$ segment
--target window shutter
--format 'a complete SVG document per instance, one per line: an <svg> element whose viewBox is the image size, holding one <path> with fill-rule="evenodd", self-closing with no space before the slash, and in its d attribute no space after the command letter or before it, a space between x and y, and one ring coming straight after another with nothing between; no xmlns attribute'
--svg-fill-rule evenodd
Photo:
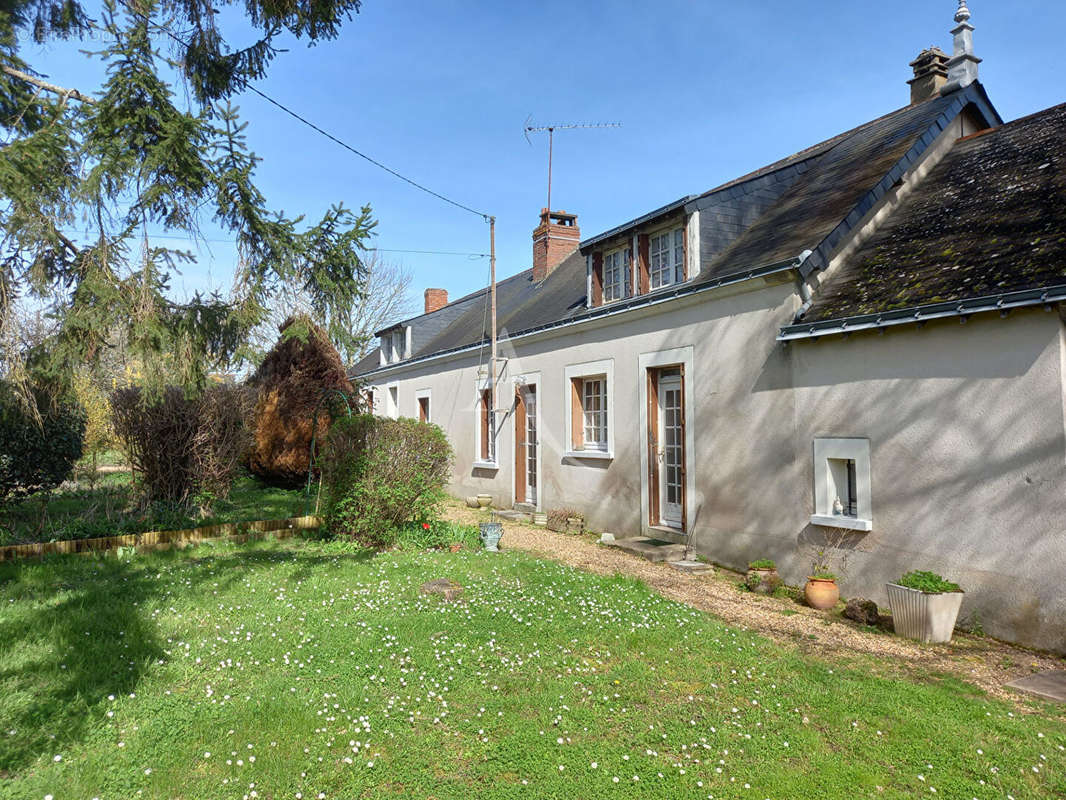
<svg viewBox="0 0 1066 800"><path fill-rule="evenodd" d="M594 308L603 304L603 253L598 251L593 254L592 283L592 304Z"/></svg>
<svg viewBox="0 0 1066 800"><path fill-rule="evenodd" d="M582 399L582 387L583 381L579 378L574 378L571 382L571 448L576 451L583 449L584 439L584 423Z"/></svg>
<svg viewBox="0 0 1066 800"><path fill-rule="evenodd" d="M649 236L641 233L638 237L638 252L637 256L638 278L638 290L640 294L646 294L650 288L649 259Z"/></svg>

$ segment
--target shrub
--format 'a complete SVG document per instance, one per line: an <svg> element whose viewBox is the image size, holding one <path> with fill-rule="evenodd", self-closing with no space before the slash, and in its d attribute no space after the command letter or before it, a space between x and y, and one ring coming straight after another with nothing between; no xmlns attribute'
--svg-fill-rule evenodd
<svg viewBox="0 0 1066 800"><path fill-rule="evenodd" d="M912 571L902 576L898 583L904 587L933 594L960 592L962 591L958 584L948 581L938 574L927 571Z"/></svg>
<svg viewBox="0 0 1066 800"><path fill-rule="evenodd" d="M65 402L53 402L43 395L35 396L36 413L19 397L8 383L0 381L0 502L52 489L65 480L82 454L85 425L85 415L77 405Z"/></svg>
<svg viewBox="0 0 1066 800"><path fill-rule="evenodd" d="M111 421L111 412L107 394L93 379L88 370L83 368L76 371L72 379L72 389L77 402L85 412L86 421L83 448L83 455L90 461L87 472L89 485L94 486L97 479L97 460L100 455L114 445L115 437Z"/></svg>
<svg viewBox="0 0 1066 800"><path fill-rule="evenodd" d="M246 420L249 404L242 388L226 385L210 386L201 397L190 397L180 387L169 386L157 397L146 396L138 387L119 388L111 397L114 430L135 473L148 503L186 504L196 493L205 512L210 498L223 498L227 496L250 441Z"/></svg>
<svg viewBox="0 0 1066 800"><path fill-rule="evenodd" d="M196 427L192 449L196 485L201 494L221 499L227 498L234 481L252 443L252 434L248 423L253 405L251 392L245 387L233 384L216 384L208 388L199 402Z"/></svg>
<svg viewBox="0 0 1066 800"><path fill-rule="evenodd" d="M434 519L442 501L451 463L451 449L444 433L439 427L407 419L384 419L366 415L337 418L326 439L321 456L324 507L327 527L332 534L347 536L366 546L383 547L395 542L402 523L412 520L429 521Z"/></svg>
<svg viewBox="0 0 1066 800"><path fill-rule="evenodd" d="M257 392L253 425L254 440L248 462L249 470L269 484L287 488L298 488L307 478L313 427L318 441L326 434L334 417L341 415L331 412L331 403L326 403L320 408L315 421L313 416L321 401L330 399L330 391L352 396L355 390L347 377L341 358L323 330L305 317L291 317L280 327L281 337L248 382Z"/></svg>
<svg viewBox="0 0 1066 800"><path fill-rule="evenodd" d="M749 569L755 570L756 569L776 569L776 565L774 561L767 559L759 559L749 563Z"/></svg>

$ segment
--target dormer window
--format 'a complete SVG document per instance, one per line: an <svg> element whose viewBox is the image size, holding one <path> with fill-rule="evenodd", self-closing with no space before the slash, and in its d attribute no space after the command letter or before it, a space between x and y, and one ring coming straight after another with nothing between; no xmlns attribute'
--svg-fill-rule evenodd
<svg viewBox="0 0 1066 800"><path fill-rule="evenodd" d="M650 288L655 289L685 281L685 231L682 227L652 235L649 242L649 266Z"/></svg>
<svg viewBox="0 0 1066 800"><path fill-rule="evenodd" d="M397 363L411 356L411 326L403 326L381 335L381 353L383 365Z"/></svg>
<svg viewBox="0 0 1066 800"><path fill-rule="evenodd" d="M603 270L603 302L610 302L622 299L630 295L630 277L631 249L627 247L607 254L604 259Z"/></svg>

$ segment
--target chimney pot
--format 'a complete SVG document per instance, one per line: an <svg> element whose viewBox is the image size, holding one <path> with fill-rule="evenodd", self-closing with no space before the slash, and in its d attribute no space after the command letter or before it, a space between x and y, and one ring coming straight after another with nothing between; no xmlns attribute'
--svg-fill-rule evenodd
<svg viewBox="0 0 1066 800"><path fill-rule="evenodd" d="M939 48L934 46L921 52L915 60L910 64L914 72L914 78L908 81L911 88L911 106L939 96L942 87L947 83L949 56Z"/></svg>
<svg viewBox="0 0 1066 800"><path fill-rule="evenodd" d="M428 314L436 311L448 304L448 294L447 290L438 288L427 288L424 294L424 313Z"/></svg>
<svg viewBox="0 0 1066 800"><path fill-rule="evenodd" d="M577 224L577 216L563 211L551 211L542 208L540 215L540 223L533 233L533 281L538 282L543 280L561 263L577 249L580 243L580 230Z"/></svg>

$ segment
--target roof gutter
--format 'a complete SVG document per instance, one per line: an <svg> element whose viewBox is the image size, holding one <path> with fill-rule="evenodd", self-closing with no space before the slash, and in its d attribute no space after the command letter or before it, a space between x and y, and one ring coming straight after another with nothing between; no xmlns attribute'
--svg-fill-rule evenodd
<svg viewBox="0 0 1066 800"><path fill-rule="evenodd" d="M873 314L858 315L809 323L799 323L783 327L777 337L777 341L791 341L803 339L812 339L837 334L844 334L953 317L959 317L964 321L969 315L994 311L1004 312L1017 308L1051 304L1066 301L1066 284L1048 287L984 296L965 300L915 306Z"/></svg>
<svg viewBox="0 0 1066 800"><path fill-rule="evenodd" d="M580 316L541 325L501 337L500 341L514 341L550 331L567 328L641 309L658 306L675 299L699 294L742 283L747 281L797 269L801 262L801 256L695 284L685 284L672 289L638 296L627 301L615 302L589 310ZM396 371L469 352L474 352L484 347L486 340L477 342L396 363L358 375L363 378L386 374Z"/></svg>

